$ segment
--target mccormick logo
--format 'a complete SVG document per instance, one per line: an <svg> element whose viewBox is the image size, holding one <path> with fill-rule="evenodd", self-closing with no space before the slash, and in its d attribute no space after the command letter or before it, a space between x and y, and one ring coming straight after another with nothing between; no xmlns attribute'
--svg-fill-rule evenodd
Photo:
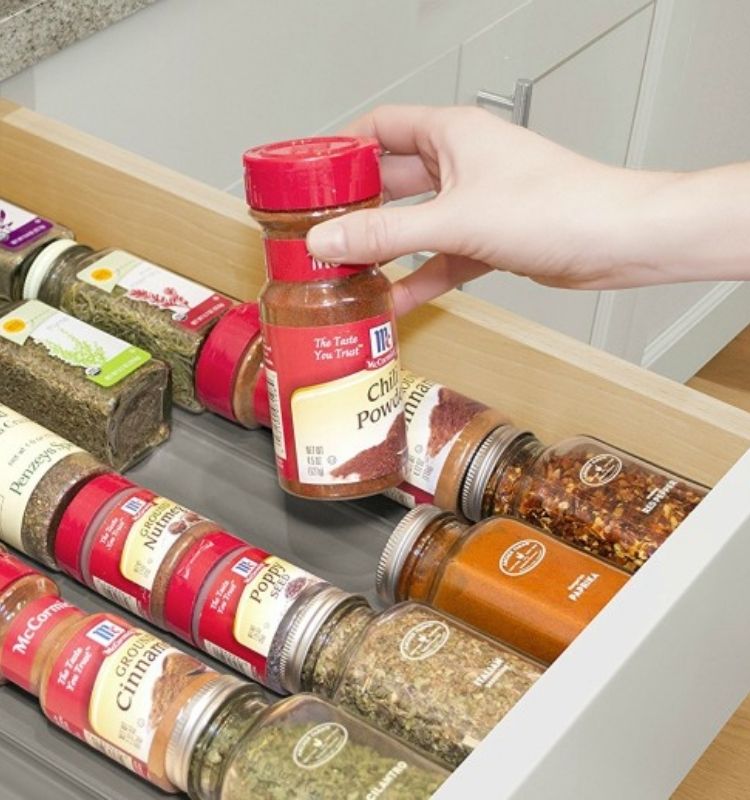
<svg viewBox="0 0 750 800"><path fill-rule="evenodd" d="M393 347L393 341L392 326L390 322L385 323L370 329L370 336L371 358L377 358L391 351Z"/></svg>
<svg viewBox="0 0 750 800"><path fill-rule="evenodd" d="M108 620L105 620L98 624L85 635L93 641L103 647L109 645L112 641L125 632L124 628Z"/></svg>
<svg viewBox="0 0 750 800"><path fill-rule="evenodd" d="M137 516L147 504L147 502L137 497L132 497L122 507L123 512L133 517Z"/></svg>
<svg viewBox="0 0 750 800"><path fill-rule="evenodd" d="M247 557L242 557L232 568L232 572L238 575L244 579L249 579L255 569L258 565L258 563Z"/></svg>

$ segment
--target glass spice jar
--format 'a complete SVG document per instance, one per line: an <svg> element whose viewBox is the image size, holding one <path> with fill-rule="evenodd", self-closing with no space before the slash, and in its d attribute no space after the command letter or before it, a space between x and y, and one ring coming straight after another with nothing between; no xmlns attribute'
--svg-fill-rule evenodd
<svg viewBox="0 0 750 800"><path fill-rule="evenodd" d="M256 417L257 395L259 391L259 375L262 367L263 353L259 309L257 303L244 303L229 309L213 327L202 348L196 366L196 389L198 400L209 410L250 429L258 428L263 422ZM266 392L263 384L260 391Z"/></svg>
<svg viewBox="0 0 750 800"><path fill-rule="evenodd" d="M73 233L66 228L0 198L0 306L7 302L21 298L23 290L23 278L28 259L32 257L43 247L56 239L73 237Z"/></svg>
<svg viewBox="0 0 750 800"><path fill-rule="evenodd" d="M462 491L462 512L470 521L498 514L507 514L529 522L631 573L641 567L705 496L707 488L594 438L581 436L565 440L556 445L546 446L531 433L507 425L500 428L484 441L471 463Z"/></svg>
<svg viewBox="0 0 750 800"><path fill-rule="evenodd" d="M50 649L60 636L65 636L69 628L84 617L84 613L60 598L58 587L52 580L33 569L0 547L0 683L10 681L35 696L39 694L41 667L46 661Z"/></svg>
<svg viewBox="0 0 750 800"><path fill-rule="evenodd" d="M177 566L185 554L208 535L219 532L218 525L184 506L137 485L117 473L106 473L88 482L70 502L61 518L55 544L55 556L61 569L105 597L139 616L163 626L167 589ZM232 537L237 546L242 542Z"/></svg>
<svg viewBox="0 0 750 800"><path fill-rule="evenodd" d="M446 771L400 742L317 697L302 695L269 703L255 686L239 685L226 681L223 686L212 687L212 698L195 698L181 713L168 752L167 766L172 782L187 791L192 800L245 800L252 797L267 800L287 800L291 798L383 798L387 800L427 800L448 776Z"/></svg>
<svg viewBox="0 0 750 800"><path fill-rule="evenodd" d="M169 437L171 409L169 368L146 352L36 300L12 303L0 317L0 395L8 405L75 443L116 469L127 469Z"/></svg>
<svg viewBox="0 0 750 800"><path fill-rule="evenodd" d="M402 603L378 614L363 599L330 587L301 603L285 624L282 673L287 692L310 691L355 714L383 730L395 735L452 768L457 767L518 701L542 674L541 666L440 611L416 602Z"/></svg>
<svg viewBox="0 0 750 800"><path fill-rule="evenodd" d="M0 539L52 569L56 568L54 546L60 520L69 502L88 481L108 470L104 464L63 438L37 424L10 408L0 404L0 534Z"/></svg>
<svg viewBox="0 0 750 800"><path fill-rule="evenodd" d="M366 497L398 484L403 478L406 453L406 437L401 398L395 322L389 282L375 265L332 265L315 260L307 251L305 236L312 226L356 209L376 207L381 201L382 186L376 141L344 137L329 137L276 143L248 150L244 157L247 197L251 212L263 229L268 279L260 297L266 372L280 485L288 492L309 498L328 499Z"/></svg>
<svg viewBox="0 0 750 800"><path fill-rule="evenodd" d="M542 662L548 664L555 660L628 580L628 574L541 531L509 517L492 517L473 525L462 522L453 514L428 505L421 505L409 512L399 523L383 551L376 578L378 593L389 604L406 600L418 600L449 613Z"/></svg>
<svg viewBox="0 0 750 800"><path fill-rule="evenodd" d="M195 367L202 346L216 321L234 304L232 300L212 290L122 250L107 249L96 252L71 240L59 242L54 259L48 258L43 251L27 265L22 296L28 299L38 299L133 345L139 347L170 366L172 371L172 394L174 403L194 413L204 409L196 395Z"/></svg>

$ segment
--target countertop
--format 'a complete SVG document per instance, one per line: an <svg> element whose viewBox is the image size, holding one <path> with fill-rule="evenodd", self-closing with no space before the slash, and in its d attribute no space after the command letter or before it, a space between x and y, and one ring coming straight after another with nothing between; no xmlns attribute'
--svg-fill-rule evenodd
<svg viewBox="0 0 750 800"><path fill-rule="evenodd" d="M4 80L78 40L102 29L156 1L154 0L0 0L0 80Z"/></svg>

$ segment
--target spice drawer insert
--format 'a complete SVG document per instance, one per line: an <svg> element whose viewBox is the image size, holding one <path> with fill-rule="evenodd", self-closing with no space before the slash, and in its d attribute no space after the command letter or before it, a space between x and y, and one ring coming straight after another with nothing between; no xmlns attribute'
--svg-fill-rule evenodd
<svg viewBox="0 0 750 800"><path fill-rule="evenodd" d="M617 797L667 797L750 688L750 635L730 611L749 600L750 526L745 499L750 459L738 460L750 447L750 415L456 291L402 320L403 361L410 367L501 409L548 440L585 432L652 459L677 472L717 487L703 504L438 793L447 799L472 788L481 796L492 785L492 796L515 798L572 797ZM243 202L19 107L0 100L0 194L71 227L82 241L95 247L119 246L239 298L255 297L263 281L262 249L257 226L249 219ZM331 537L310 530L310 542L292 555L314 571L327 561ZM383 536L388 526L376 516L399 513L386 503L343 505L340 519L354 522L361 510ZM339 533L354 550L363 547L363 536L350 539L343 521ZM185 437L178 433L166 452L178 453ZM316 509L290 511L278 496L280 508L315 519ZM343 588L362 590L362 574L357 581L341 580ZM185 453L178 464L184 475L192 469ZM195 423L214 431L214 422L203 416ZM155 471L162 458L158 455L143 468ZM243 529L252 538L253 512ZM198 497L184 498L204 513Z"/></svg>

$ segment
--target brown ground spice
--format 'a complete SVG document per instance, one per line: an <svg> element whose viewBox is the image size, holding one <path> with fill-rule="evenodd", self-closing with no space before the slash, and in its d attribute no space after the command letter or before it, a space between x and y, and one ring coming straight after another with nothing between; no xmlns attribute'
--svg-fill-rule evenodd
<svg viewBox="0 0 750 800"><path fill-rule="evenodd" d="M428 453L429 457L435 457L452 438L469 423L472 418L487 408L484 404L467 397L452 390L447 387L441 387L438 394L438 405L433 408L430 415L430 437L428 443Z"/></svg>
<svg viewBox="0 0 750 800"><path fill-rule="evenodd" d="M335 477L345 478L350 475L358 475L360 480L374 480L383 475L397 472L401 467L403 461L405 433L405 421L404 414L400 413L393 422L384 441L361 452L341 465L330 473Z"/></svg>

